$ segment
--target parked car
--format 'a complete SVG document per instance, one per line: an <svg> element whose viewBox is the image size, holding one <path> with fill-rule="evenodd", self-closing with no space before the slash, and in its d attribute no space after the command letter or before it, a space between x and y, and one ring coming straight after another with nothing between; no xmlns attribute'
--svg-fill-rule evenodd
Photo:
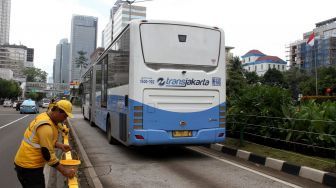
<svg viewBox="0 0 336 188"><path fill-rule="evenodd" d="M5 100L3 104L3 107L11 107L12 105L12 104L11 100Z"/></svg>
<svg viewBox="0 0 336 188"><path fill-rule="evenodd" d="M35 113L35 114L39 113L39 107L36 101L34 101L30 99L26 100L24 100L20 107L20 114L27 113Z"/></svg>
<svg viewBox="0 0 336 188"><path fill-rule="evenodd" d="M16 111L19 111L20 109L21 104L24 102L20 100L19 102L18 100L16 107Z"/></svg>

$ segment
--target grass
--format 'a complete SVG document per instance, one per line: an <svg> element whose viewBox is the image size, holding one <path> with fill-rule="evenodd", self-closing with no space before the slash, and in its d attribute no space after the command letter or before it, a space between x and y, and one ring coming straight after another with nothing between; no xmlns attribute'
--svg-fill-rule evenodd
<svg viewBox="0 0 336 188"><path fill-rule="evenodd" d="M301 166L305 166L317 169L336 173L336 159L323 158L319 157L314 157L301 154L289 151L273 148L261 145L246 141L244 141L244 146L239 146L239 139L230 138L226 138L225 142L223 144L231 148L240 149L254 153L263 156L269 157L286 161L293 164Z"/></svg>

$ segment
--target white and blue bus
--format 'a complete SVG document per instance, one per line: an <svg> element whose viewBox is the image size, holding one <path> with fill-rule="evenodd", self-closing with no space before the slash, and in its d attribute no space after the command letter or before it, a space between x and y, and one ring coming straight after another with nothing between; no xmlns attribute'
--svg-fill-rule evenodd
<svg viewBox="0 0 336 188"><path fill-rule="evenodd" d="M136 146L149 145L168 145L172 144L187 145L197 145L215 143L225 141L226 78L224 32L220 28L181 22L137 20L130 22L96 61L85 75L86 82L92 86L89 95L85 95L85 100L90 104L86 109L90 113L85 115L91 122L107 133L107 138L111 144L119 142L127 146L132 145Z"/></svg>

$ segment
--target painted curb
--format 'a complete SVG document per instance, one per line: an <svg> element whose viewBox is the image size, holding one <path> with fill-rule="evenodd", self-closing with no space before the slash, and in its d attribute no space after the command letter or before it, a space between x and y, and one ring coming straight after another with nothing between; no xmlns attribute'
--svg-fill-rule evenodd
<svg viewBox="0 0 336 188"><path fill-rule="evenodd" d="M300 166L289 163L288 162L272 158L258 155L250 152L238 149L234 149L220 144L211 144L210 148L220 152L241 158L270 168L294 175L298 176L329 186L336 187L336 174L323 171L304 166Z"/></svg>
<svg viewBox="0 0 336 188"><path fill-rule="evenodd" d="M82 158L81 157L81 161L83 161L86 167L85 172L85 174L89 183L91 187L96 188L103 188L103 187L98 177L86 152L78 137L76 132L73 127L70 121L68 119L67 122L70 127L70 129L72 136L73 136L79 150L79 152Z"/></svg>

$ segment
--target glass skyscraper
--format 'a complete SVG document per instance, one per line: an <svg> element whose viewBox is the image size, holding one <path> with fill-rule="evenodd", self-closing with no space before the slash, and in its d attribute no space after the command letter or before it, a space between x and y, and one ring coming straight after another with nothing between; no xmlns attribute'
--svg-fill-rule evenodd
<svg viewBox="0 0 336 188"><path fill-rule="evenodd" d="M97 30L98 18L96 17L80 15L72 15L71 30L70 53L70 81L71 82L80 81L81 75L85 73L85 68L78 66L75 61L78 57L78 51L82 51L86 53L87 62L85 63L89 64L90 55L93 53L96 48L97 42Z"/></svg>
<svg viewBox="0 0 336 188"><path fill-rule="evenodd" d="M57 43L56 50L56 58L54 62L54 70L53 79L54 83L69 83L69 71L70 67L69 62L70 57L69 59L70 44L69 44L67 39L62 39L58 45Z"/></svg>
<svg viewBox="0 0 336 188"><path fill-rule="evenodd" d="M0 0L0 45L7 44L9 43L10 21L10 16L11 4L11 0Z"/></svg>

